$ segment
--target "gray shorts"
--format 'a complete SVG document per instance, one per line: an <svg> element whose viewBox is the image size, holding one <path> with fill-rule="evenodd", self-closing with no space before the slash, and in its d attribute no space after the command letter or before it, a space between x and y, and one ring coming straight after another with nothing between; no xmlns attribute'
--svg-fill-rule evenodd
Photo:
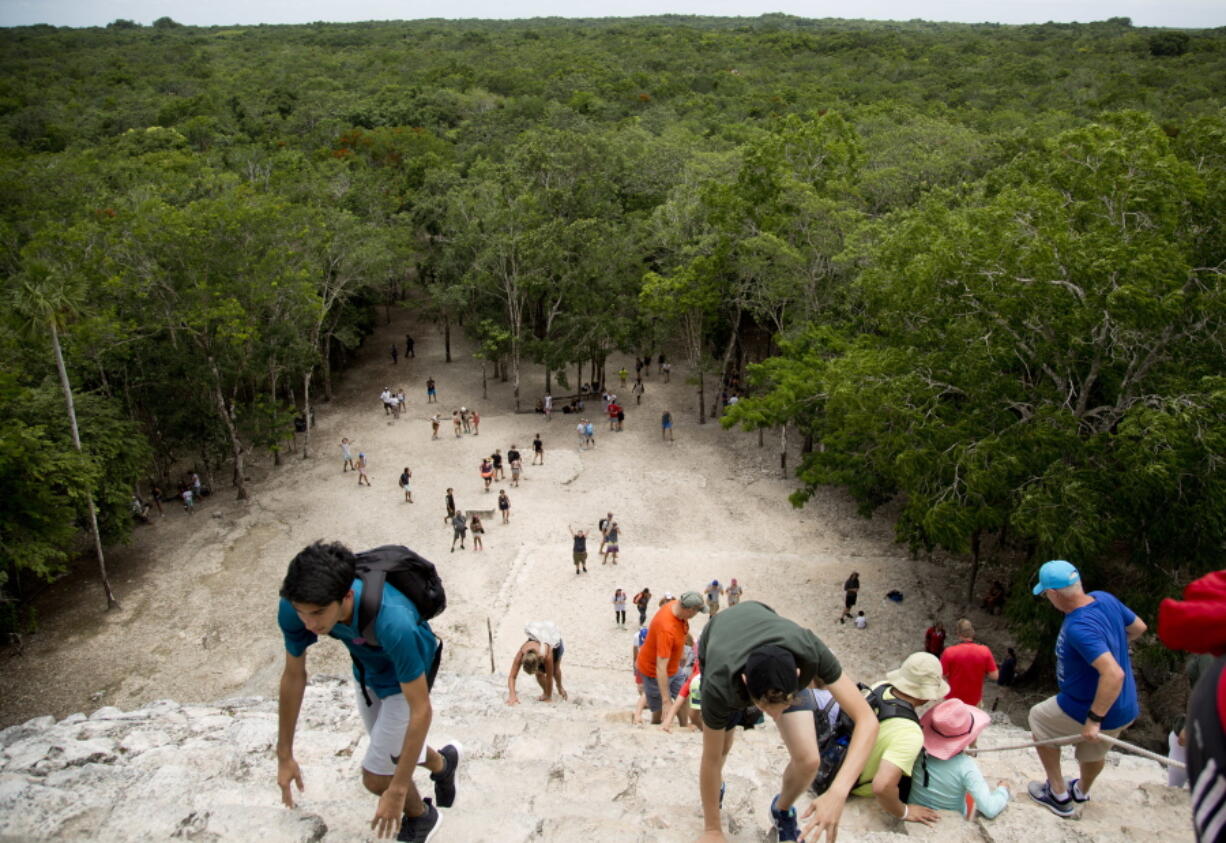
<svg viewBox="0 0 1226 843"><path fill-rule="evenodd" d="M654 713L660 713L663 709L663 701L660 694L659 684L656 678L644 675L636 669L636 673L641 680L650 710ZM679 694L685 681L686 675L684 669L679 671L668 678L670 696L675 699Z"/></svg>
<svg viewBox="0 0 1226 843"><path fill-rule="evenodd" d="M1029 725L1035 740L1043 740L1081 734L1083 725L1067 715L1059 705L1055 695L1031 707L1029 714ZM1080 762L1090 762L1103 761L1112 747L1104 741L1082 741L1074 744L1074 756ZM1115 729L1101 730L1101 734L1116 737L1132 723Z"/></svg>
<svg viewBox="0 0 1226 843"><path fill-rule="evenodd" d="M402 753L411 708L402 692L385 698L379 698L373 689L367 688L372 704L368 707L363 696L362 687L355 682L354 686L358 711L370 738L370 742L362 761L362 768L372 774L390 776L395 772L396 760ZM425 763L426 758L426 744L424 741L417 764Z"/></svg>

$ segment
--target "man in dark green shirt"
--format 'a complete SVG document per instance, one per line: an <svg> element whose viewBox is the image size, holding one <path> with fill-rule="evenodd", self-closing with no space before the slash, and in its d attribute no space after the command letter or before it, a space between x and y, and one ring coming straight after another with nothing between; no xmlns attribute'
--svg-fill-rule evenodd
<svg viewBox="0 0 1226 843"><path fill-rule="evenodd" d="M705 825L701 841L724 841L719 813L722 769L733 740L733 729L757 713L745 710L752 705L775 721L791 758L783 774L781 788L770 809L780 842L798 840L799 832L794 802L803 794L820 768L820 753L815 732L813 697L803 690L810 687L825 687L856 724L845 760L830 788L804 811L806 841L836 834L843 806L864 765L876 737L877 719L854 682L845 676L836 657L817 636L756 601L744 601L710 619L699 642L699 658L702 665L703 750L699 778Z"/></svg>

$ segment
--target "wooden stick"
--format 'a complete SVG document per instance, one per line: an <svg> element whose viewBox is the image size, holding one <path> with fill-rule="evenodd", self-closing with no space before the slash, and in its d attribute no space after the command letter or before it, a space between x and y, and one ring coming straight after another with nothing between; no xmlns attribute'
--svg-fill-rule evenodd
<svg viewBox="0 0 1226 843"><path fill-rule="evenodd" d="M492 626L489 618L487 615L487 631L489 643L489 650L491 669L491 673L496 672L494 657L493 646Z"/></svg>

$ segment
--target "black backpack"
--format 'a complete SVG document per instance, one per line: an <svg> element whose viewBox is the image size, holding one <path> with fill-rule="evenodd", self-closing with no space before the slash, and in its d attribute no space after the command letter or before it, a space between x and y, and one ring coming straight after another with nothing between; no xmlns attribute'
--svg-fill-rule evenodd
<svg viewBox="0 0 1226 843"><path fill-rule="evenodd" d="M441 614L446 608L445 590L434 565L408 548L400 545L384 545L356 555L355 574L363 583L360 603L356 608L355 626L359 629L361 637L354 642L375 649L381 648L374 629L382 601L384 583L389 583L413 602L419 613L421 621L425 622ZM443 645L438 636L434 658L426 676L428 688L432 688L441 661ZM361 661L353 657L368 707L371 703L365 688L365 669Z"/></svg>
<svg viewBox="0 0 1226 843"><path fill-rule="evenodd" d="M841 709L832 725L829 714L833 706L837 704L832 696L825 706L814 712L821 764L812 784L813 789L819 796L827 791L842 766L854 727L854 721ZM874 689L858 682L858 687L880 722L893 718L902 717L919 724L919 717L911 704L899 699L886 699L883 694L893 686L883 684ZM911 786L911 776L904 775L899 783L900 801L907 802ZM929 783L925 752L922 747L915 763L919 765L923 772L925 787Z"/></svg>

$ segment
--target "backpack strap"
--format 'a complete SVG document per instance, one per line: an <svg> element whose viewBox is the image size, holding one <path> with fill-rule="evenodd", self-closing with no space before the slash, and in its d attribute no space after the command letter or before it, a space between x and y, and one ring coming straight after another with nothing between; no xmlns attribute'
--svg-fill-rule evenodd
<svg viewBox="0 0 1226 843"><path fill-rule="evenodd" d="M380 646L375 629L375 624L382 601L383 589L387 574L385 570L373 566L359 574L363 587L355 626L359 629L365 645L375 647Z"/></svg>

